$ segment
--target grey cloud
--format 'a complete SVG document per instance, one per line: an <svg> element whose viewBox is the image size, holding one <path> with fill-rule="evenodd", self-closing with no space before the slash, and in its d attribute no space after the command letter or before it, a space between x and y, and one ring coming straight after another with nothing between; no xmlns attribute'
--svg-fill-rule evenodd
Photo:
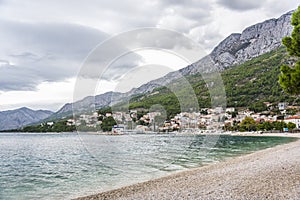
<svg viewBox="0 0 300 200"><path fill-rule="evenodd" d="M31 61L36 62L43 59L43 58L37 55L30 52L23 52L19 54L15 54L7 55L12 58L14 59L12 60L22 60L23 62L26 61Z"/></svg>
<svg viewBox="0 0 300 200"><path fill-rule="evenodd" d="M10 74L6 77L0 77L0 90L6 90L10 89L19 90L34 90L37 85L43 81L53 82L62 80L76 76L84 60L93 49L107 38L108 35L94 29L77 25L67 24L32 24L0 22L0 28L5 31L0 33L0 37L3 38L3 45L0 51L0 56L5 58L16 65L12 68L0 68L0 74ZM102 78L109 80L113 80L118 78L130 68L138 64L142 58L134 54L115 63ZM94 71L98 67L108 67L106 66L101 66L101 57L106 57L115 52L117 48L127 49L126 45L122 46L124 44L115 42L110 45L100 57L96 57L93 62L95 65ZM12 82L7 80L13 80L14 87L9 86ZM26 72L32 76L25 78ZM89 74L94 75L93 70ZM20 38L18 33L22 33ZM13 53L6 54L7 51ZM30 78L35 78L31 82Z"/></svg>
<svg viewBox="0 0 300 200"><path fill-rule="evenodd" d="M11 0L4 10L0 10L0 17L5 18L7 17L15 19L21 18L30 21L35 21L39 20L44 21L57 21L62 20L90 26L96 27L100 30L104 30L114 34L125 30L129 30L146 27L157 27L166 28L178 31L182 33L187 33L193 28L207 24L211 20L213 5L211 2L199 0L153 0L140 2L139 0L126 0L117 2L113 1L90 0L85 2L77 0L72 1L72 5L69 0L61 0L46 1L45 0L20 2L15 0ZM55 38L51 37L47 37L49 41L53 40L57 42ZM166 13L171 9L175 10L173 14ZM9 15L12 11L15 15ZM49 34L51 30L49 31L45 28ZM61 42L66 43L66 41Z"/></svg>
<svg viewBox="0 0 300 200"><path fill-rule="evenodd" d="M208 1L194 0L159 0L160 3L166 6L185 6L192 7L196 6L203 7L208 7L212 4Z"/></svg>
<svg viewBox="0 0 300 200"><path fill-rule="evenodd" d="M230 9L234 10L238 10L242 11L249 10L257 8L260 8L263 4L264 6L265 1L259 0L218 0L218 3Z"/></svg>
<svg viewBox="0 0 300 200"><path fill-rule="evenodd" d="M149 63L141 63L142 59L137 59L136 51L148 49L158 51L162 51L166 50L170 53L174 52L175 54L184 58L193 58L193 61L198 60L202 53L198 46L194 44L192 40L189 39L182 34L176 32L163 29L149 28L141 29L126 32L108 40L93 51L84 64L79 74L79 78L86 79L94 79L98 78L97 76L101 75L103 79L110 81L111 80L115 80L119 78L124 74L134 68L139 64L145 65ZM115 56L126 55L120 57L114 61ZM131 53L127 54L129 50Z"/></svg>
<svg viewBox="0 0 300 200"><path fill-rule="evenodd" d="M0 80L0 90L3 91L7 91L16 90L20 91L25 90L31 90L36 87L36 83L37 85L40 80L41 82L40 78L31 71L23 67L16 67L8 64L0 67L0 75L1 73Z"/></svg>
<svg viewBox="0 0 300 200"><path fill-rule="evenodd" d="M182 8L180 13L184 16L191 19L196 20L201 23L202 21L202 23L206 23L208 18L209 20L211 16L210 14L211 13L206 10L201 8L190 8L187 10L186 10L183 8Z"/></svg>
<svg viewBox="0 0 300 200"><path fill-rule="evenodd" d="M213 9L212 4L205 1L180 1L170 0L166 0L161 2L161 6L165 8L163 13L159 21L159 27L164 27L179 31L183 33L188 33L192 29L201 26L205 25L212 20L212 15L211 10Z"/></svg>
<svg viewBox="0 0 300 200"><path fill-rule="evenodd" d="M46 0L34 1L29 0L22 2L15 0L11 0L9 4L2 11L0 7L0 17L18 20L17 19L24 18L29 21L61 21L61 20L89 26L96 27L100 30L104 30L111 33L116 31L119 32L121 31L139 27L151 26L155 26L157 19L160 15L161 7L157 6L159 4L153 4L145 2L141 2L138 0L120 1L92 0L86 1L74 0L71 2L68 0L62 0L44 1ZM15 13L12 15L9 13Z"/></svg>
<svg viewBox="0 0 300 200"><path fill-rule="evenodd" d="M289 11L297 9L297 7L299 4L299 0L288 0L290 1L285 1L284 4L275 3L272 1L266 1L266 3L263 10L265 11L268 16L270 16L270 18L276 16L274 17L279 17L281 14L289 12Z"/></svg>
<svg viewBox="0 0 300 200"><path fill-rule="evenodd" d="M139 41L143 46L148 47L146 46L151 47L156 46L154 47L165 49L169 49L169 50L173 49L177 46L180 46L189 49L193 48L193 44L185 39L182 34L171 31L165 30L159 31L161 30L156 31L156 29L144 29L144 30L139 33L141 34L137 34L136 41ZM139 36L142 35L142 37Z"/></svg>
<svg viewBox="0 0 300 200"><path fill-rule="evenodd" d="M131 53L127 55L118 59L110 65L100 78L102 80L112 81L113 80L117 80L129 71L139 65L141 63L139 63L137 58L139 58L136 54L132 53ZM135 61L137 62L133 62L134 61Z"/></svg>
<svg viewBox="0 0 300 200"><path fill-rule="evenodd" d="M33 59L37 57L38 56L34 54L29 52L24 52L20 54L12 54L9 56L20 58L18 57L25 58L32 58Z"/></svg>
<svg viewBox="0 0 300 200"><path fill-rule="evenodd" d="M4 66L9 65L9 61L5 60L1 60L0 58L0 66Z"/></svg>
<svg viewBox="0 0 300 200"><path fill-rule="evenodd" d="M112 1L90 0L85 2L77 0L72 1L71 5L69 0L51 1L46 1L42 0L38 1L28 1L20 2L15 0L11 0L11 2L2 13L0 8L0 17L12 17L15 19L24 18L30 21L35 21L39 20L46 21L57 21L61 19L89 26L93 26L111 33L121 32L125 30L146 27L155 27L160 20L165 17L165 10L172 8L176 9L176 14L200 24L207 22L207 16L210 16L209 10L212 8L211 2L195 0L153 0L140 2L140 0L125 0L116 2ZM179 24L171 28L175 30L182 31L180 27L184 24ZM13 11L14 15L8 13ZM57 7L59 4L59 10ZM183 30L186 32L189 30Z"/></svg>
<svg viewBox="0 0 300 200"><path fill-rule="evenodd" d="M86 68L87 66L89 71L85 70L81 71L81 74L76 78L82 78L90 80L96 82L99 80L114 81L118 79L123 75L125 74L133 68L139 65L142 62L138 62L138 60L142 60L143 59L138 56L134 54L128 56L119 58L111 63L112 64L108 64L100 59L96 58L91 58L88 62L84 64Z"/></svg>
<svg viewBox="0 0 300 200"><path fill-rule="evenodd" d="M2 20L0 23L0 41L1 45L0 52L0 58L2 61L0 68L0 90L6 91L9 90L34 90L38 84L44 81L58 81L75 76L83 60L94 47L108 37L105 33L94 29L77 25L52 23L53 24L29 23L22 23Z"/></svg>
<svg viewBox="0 0 300 200"><path fill-rule="evenodd" d="M204 35L198 39L198 42L202 45L204 46L202 47L208 51L210 51L212 46L213 47L215 46L222 40L223 36L221 34L216 31L215 32L211 31L206 31L208 32L204 32Z"/></svg>
<svg viewBox="0 0 300 200"><path fill-rule="evenodd" d="M11 44L18 45L17 49L21 50L20 52L16 52L11 56L35 56L39 53L44 55L47 54L53 54L60 55L64 57L68 57L76 55L79 56L83 56L82 54L87 52L91 50L94 46L108 37L108 35L98 30L90 28L77 25L70 24L50 23L52 24L38 23L22 23L7 21L0 21L1 34L1 44L7 45L6 48ZM28 48L33 52L28 52ZM35 50L38 53L33 53ZM78 58L82 60L82 57Z"/></svg>

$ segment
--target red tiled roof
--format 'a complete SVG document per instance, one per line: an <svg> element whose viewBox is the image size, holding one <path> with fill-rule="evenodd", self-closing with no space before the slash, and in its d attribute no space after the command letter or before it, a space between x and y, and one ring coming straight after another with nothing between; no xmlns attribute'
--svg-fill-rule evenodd
<svg viewBox="0 0 300 200"><path fill-rule="evenodd" d="M300 119L300 116L292 116L287 118L284 120L295 119Z"/></svg>

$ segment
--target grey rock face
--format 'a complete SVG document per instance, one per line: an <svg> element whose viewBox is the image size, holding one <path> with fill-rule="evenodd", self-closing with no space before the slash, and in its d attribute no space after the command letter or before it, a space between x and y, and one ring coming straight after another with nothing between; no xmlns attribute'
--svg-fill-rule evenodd
<svg viewBox="0 0 300 200"><path fill-rule="evenodd" d="M23 126L38 122L48 117L53 114L53 112L45 110L39 110L35 111L25 107L19 109L6 111L0 112L0 130L4 130L15 129L23 127Z"/></svg>
<svg viewBox="0 0 300 200"><path fill-rule="evenodd" d="M240 34L233 34L228 37L224 40L214 49L210 55L212 59L221 71L222 70L233 65L240 64L263 54L271 51L281 46L281 42L282 38L291 34L293 28L290 23L292 12L290 12L277 19L271 19L264 22L253 25L247 28Z"/></svg>

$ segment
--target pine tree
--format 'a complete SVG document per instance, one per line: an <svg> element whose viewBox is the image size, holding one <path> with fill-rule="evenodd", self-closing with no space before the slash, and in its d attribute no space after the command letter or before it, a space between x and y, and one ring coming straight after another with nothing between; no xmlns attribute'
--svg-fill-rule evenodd
<svg viewBox="0 0 300 200"><path fill-rule="evenodd" d="M289 67L291 66L285 65L281 66L281 73L279 77L279 82L284 91L288 94L295 96L299 98L300 94L300 5L297 10L293 13L291 21L291 23L294 28L291 36L283 38L282 43L286 46L287 50L291 56L293 56L298 57L298 61L296 62L294 67Z"/></svg>

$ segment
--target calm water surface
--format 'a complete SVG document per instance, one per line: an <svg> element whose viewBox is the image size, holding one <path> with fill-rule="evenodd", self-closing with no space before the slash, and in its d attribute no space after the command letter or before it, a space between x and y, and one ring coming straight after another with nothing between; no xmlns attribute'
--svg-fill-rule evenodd
<svg viewBox="0 0 300 200"><path fill-rule="evenodd" d="M133 135L113 136L78 134L73 133L67 134L36 134L2 133L0 137L0 199L25 199L68 199L91 194L155 178L179 171L223 160L229 157L235 156L293 141L293 138L267 137L254 137L222 136L208 140L206 136L194 135Z"/></svg>

